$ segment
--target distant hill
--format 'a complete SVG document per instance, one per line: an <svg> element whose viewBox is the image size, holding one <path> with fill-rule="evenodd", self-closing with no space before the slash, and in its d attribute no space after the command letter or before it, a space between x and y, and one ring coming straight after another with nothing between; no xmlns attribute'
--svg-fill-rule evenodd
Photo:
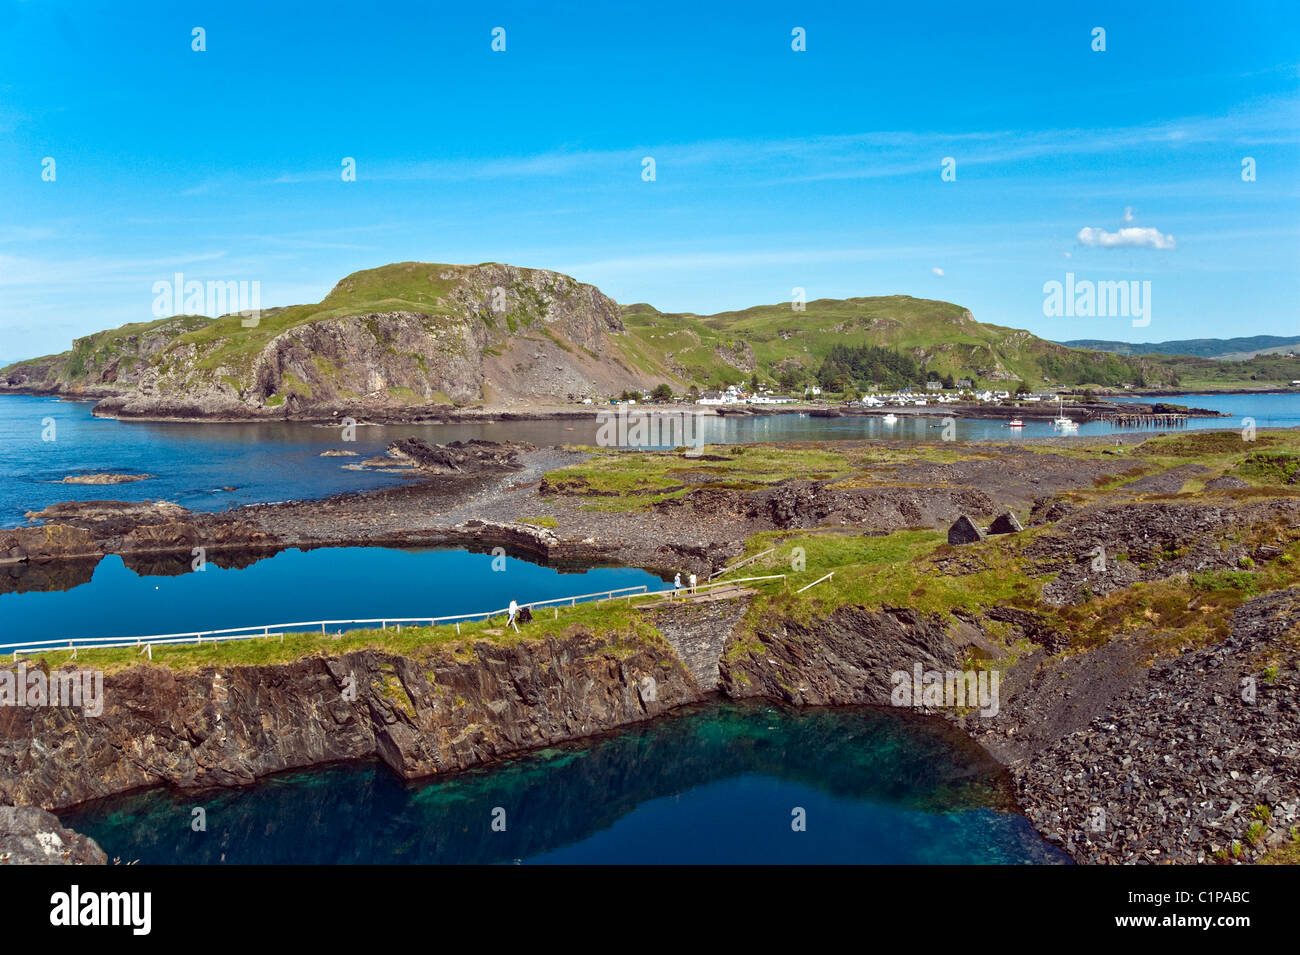
<svg viewBox="0 0 1300 955"><path fill-rule="evenodd" d="M1159 354L1166 355L1184 355L1203 358L1216 358L1228 360L1246 360L1260 354L1278 354L1300 344L1300 336L1288 337L1260 335L1222 339L1202 339L1176 340L1154 343L1130 343L1114 341L1085 339L1062 342L1065 346L1111 352L1123 355Z"/></svg>
<svg viewBox="0 0 1300 955"><path fill-rule="evenodd" d="M620 306L597 288L556 272L494 263L459 265L406 262L349 274L319 303L264 310L256 324L245 327L240 316L181 315L109 329L77 339L69 351L0 368L0 390L102 397L99 413L172 418L340 417L349 414L396 418L438 404L505 409L591 397L598 400L666 383L679 393L757 379L793 391L814 383L833 391L970 378L981 387L1101 386L1170 387L1190 368L1195 379L1226 382L1217 362L1157 355L1138 356L1063 346L1018 329L978 322L962 305L901 295L814 300L797 310L788 302L711 315L662 312L647 303ZM1264 366L1246 363L1240 377L1255 380L1300 377L1291 359Z"/></svg>
<svg viewBox="0 0 1300 955"><path fill-rule="evenodd" d="M1034 387L1047 383L1113 385L1169 382L1154 361L1070 348L1038 338L1028 331L978 322L966 308L948 302L897 296L813 300L796 312L789 302L709 315L661 312L647 304L625 306L621 312L627 331L641 342L640 355L671 370L678 379L709 385L747 380L753 374L782 386L810 380L826 385L837 371L824 366L846 360L832 349L878 346L911 358L921 372L907 384L925 384L923 379L970 378L985 386L1012 384L1022 380ZM860 369L846 368L858 386L870 383ZM874 381L896 384L888 368L880 368Z"/></svg>

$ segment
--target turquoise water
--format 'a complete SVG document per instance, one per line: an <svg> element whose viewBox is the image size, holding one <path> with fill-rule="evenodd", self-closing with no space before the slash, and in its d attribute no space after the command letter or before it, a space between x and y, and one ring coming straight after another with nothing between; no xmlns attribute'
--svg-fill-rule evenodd
<svg viewBox="0 0 1300 955"><path fill-rule="evenodd" d="M595 863L618 864L693 863L1065 863L1069 859L1044 841L1012 807L1003 771L987 754L942 721L895 710L857 707L797 711L768 704L724 704L680 713L577 745L548 749L496 765L418 784L404 783L377 764L348 765L271 777L247 789L179 793L161 789L108 799L61 815L64 823L95 838L110 857L147 864ZM206 810L207 831L190 829L195 807ZM796 809L804 810L805 831L793 829ZM493 819L504 819L505 831L494 831Z"/></svg>
<svg viewBox="0 0 1300 955"><path fill-rule="evenodd" d="M195 510L219 510L250 503L312 498L391 485L403 479L393 475L344 470L343 464L382 452L391 441L412 435L436 442L475 438L527 440L539 445L596 443L595 410L589 419L357 428L355 442L344 444L337 428L295 423L198 424L177 422L125 422L92 417L90 402L67 402L48 397L0 396L0 445L7 451L0 459L0 526L18 526L26 513L67 499L169 500ZM786 414L773 416L704 418L701 429L703 440L712 443L859 439L938 440L942 426L936 421L903 416L892 426L875 417L820 418ZM1253 415L1259 427L1300 425L1300 394L1209 397L1189 396L1163 400L1220 408L1236 416ZM1054 434L1047 422L1029 422L1024 429L1009 429L1000 420L958 419L955 436L962 441L1005 441ZM65 476L100 472L155 474L150 480L111 486L66 485L59 483ZM1240 427L1240 418L1193 420L1188 427ZM1114 431L1108 424L1098 422L1083 425L1078 433L1092 437ZM319 453L332 447L357 451L360 458L322 458ZM54 420L54 441L41 440L46 418Z"/></svg>
<svg viewBox="0 0 1300 955"><path fill-rule="evenodd" d="M204 572L190 572L189 557L169 565L130 570L119 556L104 557L85 584L63 579L72 589L48 592L33 591L0 593L0 644L57 638L144 635L327 619L366 619L388 617L444 616L503 608L514 598L520 603L642 585L655 589L665 586L656 576L634 568L598 568L576 571L543 566L507 556L494 571L492 555L461 550L370 548L324 548L307 551L289 549L241 568L222 568L209 561ZM91 575L90 565L70 571ZM177 575L160 577L159 570Z"/></svg>

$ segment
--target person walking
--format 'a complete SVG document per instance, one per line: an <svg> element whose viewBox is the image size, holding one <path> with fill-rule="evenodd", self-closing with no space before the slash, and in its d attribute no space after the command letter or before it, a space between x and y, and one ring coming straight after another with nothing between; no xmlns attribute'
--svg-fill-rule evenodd
<svg viewBox="0 0 1300 955"><path fill-rule="evenodd" d="M697 575L692 572L689 576L689 588L692 595L696 594L697 582Z"/></svg>
<svg viewBox="0 0 1300 955"><path fill-rule="evenodd" d="M680 572L676 572L674 579L673 584L675 594L680 592L682 588L682 581Z"/></svg>
<svg viewBox="0 0 1300 955"><path fill-rule="evenodd" d="M519 610L516 600L511 598L508 608L508 618L507 625L513 627L517 633L519 631L516 621Z"/></svg>

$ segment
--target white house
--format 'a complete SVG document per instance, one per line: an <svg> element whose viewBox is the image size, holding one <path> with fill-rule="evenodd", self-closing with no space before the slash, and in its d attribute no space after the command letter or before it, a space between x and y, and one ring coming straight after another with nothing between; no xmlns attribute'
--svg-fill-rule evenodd
<svg viewBox="0 0 1300 955"><path fill-rule="evenodd" d="M742 403L743 393L733 384L725 392L706 392L695 403L702 405L729 405Z"/></svg>

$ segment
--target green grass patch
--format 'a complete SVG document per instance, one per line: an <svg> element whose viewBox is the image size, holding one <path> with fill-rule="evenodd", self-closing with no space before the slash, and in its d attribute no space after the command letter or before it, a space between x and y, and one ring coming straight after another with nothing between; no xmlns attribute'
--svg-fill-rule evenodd
<svg viewBox="0 0 1300 955"><path fill-rule="evenodd" d="M549 516L539 516L535 517L529 517L523 518L519 522L543 528L555 528L559 522L555 517Z"/></svg>
<svg viewBox="0 0 1300 955"><path fill-rule="evenodd" d="M1300 470L1300 453L1291 451L1278 450L1276 451L1256 451L1246 456L1230 471L1233 475L1256 485L1280 485L1290 482Z"/></svg>

